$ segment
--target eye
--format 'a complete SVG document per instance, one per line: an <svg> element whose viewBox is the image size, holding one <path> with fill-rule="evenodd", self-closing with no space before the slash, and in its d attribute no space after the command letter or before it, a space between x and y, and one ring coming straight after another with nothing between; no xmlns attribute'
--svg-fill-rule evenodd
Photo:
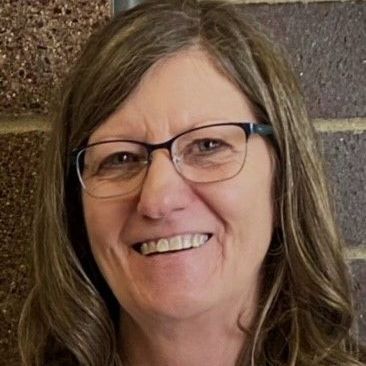
<svg viewBox="0 0 366 366"><path fill-rule="evenodd" d="M136 154L128 152L122 151L120 152L114 153L110 155L103 159L103 160L99 165L99 169L110 169L117 168L126 167L130 165L141 163L144 159L140 156Z"/></svg>
<svg viewBox="0 0 366 366"><path fill-rule="evenodd" d="M211 139L205 138L207 139L202 139L193 141L191 145L192 151L194 153L212 153L220 151L223 149L227 148L229 146L225 141L217 139Z"/></svg>

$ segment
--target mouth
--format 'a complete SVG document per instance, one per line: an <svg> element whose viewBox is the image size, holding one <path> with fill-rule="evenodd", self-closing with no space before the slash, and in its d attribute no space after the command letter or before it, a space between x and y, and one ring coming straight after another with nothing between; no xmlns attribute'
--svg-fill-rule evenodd
<svg viewBox="0 0 366 366"><path fill-rule="evenodd" d="M170 253L183 251L195 249L200 247L207 243L213 235L212 233L193 233L191 234L177 235L170 237L165 238L161 238L157 240L151 240L144 242L140 242L133 245L132 248L138 253L144 256L150 256L160 254Z"/></svg>

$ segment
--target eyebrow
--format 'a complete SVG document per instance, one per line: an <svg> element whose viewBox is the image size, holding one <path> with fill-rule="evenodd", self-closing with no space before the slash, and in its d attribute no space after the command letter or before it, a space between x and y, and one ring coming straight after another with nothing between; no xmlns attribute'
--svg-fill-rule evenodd
<svg viewBox="0 0 366 366"><path fill-rule="evenodd" d="M96 143L105 141L116 140L128 140L140 142L146 142L146 132L144 138L139 139L130 135L125 134L121 133L115 134L108 134L99 136L88 143ZM188 131L195 128L202 127L217 123L233 122L237 122L244 121L244 119L231 119L223 118L221 119L213 119L197 122L192 124L186 128L178 132L174 133L171 137L178 135L183 132Z"/></svg>
<svg viewBox="0 0 366 366"><path fill-rule="evenodd" d="M139 141L126 135L119 133L117 134L110 135L112 134L98 136L89 141L89 143L96 143L105 141L116 140L134 140Z"/></svg>

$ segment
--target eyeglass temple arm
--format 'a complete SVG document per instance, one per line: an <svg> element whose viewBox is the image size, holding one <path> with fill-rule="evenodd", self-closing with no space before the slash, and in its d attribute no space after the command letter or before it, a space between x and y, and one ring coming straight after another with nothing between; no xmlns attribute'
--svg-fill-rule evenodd
<svg viewBox="0 0 366 366"><path fill-rule="evenodd" d="M250 126L250 133L255 133L263 136L264 135L272 135L273 133L273 127L267 124L263 124L253 123Z"/></svg>

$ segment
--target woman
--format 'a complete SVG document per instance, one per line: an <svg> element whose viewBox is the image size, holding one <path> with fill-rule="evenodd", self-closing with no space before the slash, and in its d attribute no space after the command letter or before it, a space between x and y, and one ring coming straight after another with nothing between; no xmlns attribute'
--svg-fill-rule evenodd
<svg viewBox="0 0 366 366"><path fill-rule="evenodd" d="M89 42L66 86L47 151L37 210L35 241L35 285L24 307L20 325L20 349L25 365L269 365L348 365L362 365L363 349L350 334L354 318L349 277L342 253L343 244L335 226L322 168L316 153L314 132L306 114L296 82L280 53L264 35L247 20L244 7L227 2L158 0L146 3L116 17Z"/></svg>

